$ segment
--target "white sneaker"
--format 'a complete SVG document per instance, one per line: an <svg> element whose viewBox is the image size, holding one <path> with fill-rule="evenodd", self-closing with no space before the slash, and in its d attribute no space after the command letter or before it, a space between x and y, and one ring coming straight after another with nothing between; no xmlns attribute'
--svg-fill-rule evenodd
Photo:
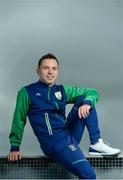
<svg viewBox="0 0 123 180"><path fill-rule="evenodd" d="M101 155L106 156L119 155L121 151L119 149L113 148L103 142L104 141L100 138L96 144L95 142L95 144L90 146L89 149L89 154L92 155L97 156Z"/></svg>

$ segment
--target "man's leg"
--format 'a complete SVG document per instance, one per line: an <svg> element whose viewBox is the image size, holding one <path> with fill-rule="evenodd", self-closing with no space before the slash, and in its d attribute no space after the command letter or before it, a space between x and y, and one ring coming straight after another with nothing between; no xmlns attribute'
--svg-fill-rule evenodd
<svg viewBox="0 0 123 180"><path fill-rule="evenodd" d="M83 100L84 98L82 96L78 98L78 99L75 103L67 118L67 120L66 124L67 128L69 128L76 140L78 144L79 144L83 134L85 126L86 126L88 130L91 143L92 144L96 143L100 137L100 131L98 125L98 120L96 110L95 108L91 108L90 111L89 115L86 119L82 118L80 119L78 115L78 111L79 107L83 104Z"/></svg>
<svg viewBox="0 0 123 180"><path fill-rule="evenodd" d="M60 142L56 142L56 145L52 148L50 153L49 156L54 159L54 160L62 165L68 170L81 179L96 179L96 176L94 171L87 159L86 159L79 146L76 142L75 138L70 134L68 134L67 138L64 139L59 141Z"/></svg>
<svg viewBox="0 0 123 180"><path fill-rule="evenodd" d="M119 149L110 147L109 145L105 144L103 140L101 139L100 132L98 124L98 119L97 115L96 110L94 107L90 109L90 111L88 117L84 119L85 118L81 118L81 120L78 115L78 111L79 107L83 104L83 97L79 97L77 101L75 103L71 111L68 116L66 126L68 127L75 138L78 144L79 144L82 137L85 126L87 127L90 139L91 145L89 148L89 154L92 155L100 155L109 156L116 155L120 154L121 151Z"/></svg>

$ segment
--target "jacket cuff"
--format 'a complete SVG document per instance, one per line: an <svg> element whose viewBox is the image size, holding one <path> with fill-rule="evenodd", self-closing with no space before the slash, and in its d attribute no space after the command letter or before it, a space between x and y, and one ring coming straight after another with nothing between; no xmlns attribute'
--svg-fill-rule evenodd
<svg viewBox="0 0 123 180"><path fill-rule="evenodd" d="M19 147L17 146L11 146L10 152L19 151Z"/></svg>
<svg viewBox="0 0 123 180"><path fill-rule="evenodd" d="M89 100L85 100L84 99L83 104L87 104L91 106L92 108L92 102Z"/></svg>

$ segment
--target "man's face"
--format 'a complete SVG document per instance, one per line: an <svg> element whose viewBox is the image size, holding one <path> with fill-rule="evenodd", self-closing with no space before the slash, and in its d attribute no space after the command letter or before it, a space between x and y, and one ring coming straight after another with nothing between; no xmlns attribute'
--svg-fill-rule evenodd
<svg viewBox="0 0 123 180"><path fill-rule="evenodd" d="M55 82L57 78L58 74L58 68L59 68L56 60L54 59L44 59L41 63L39 68L38 66L37 72L41 81L48 85L53 85Z"/></svg>

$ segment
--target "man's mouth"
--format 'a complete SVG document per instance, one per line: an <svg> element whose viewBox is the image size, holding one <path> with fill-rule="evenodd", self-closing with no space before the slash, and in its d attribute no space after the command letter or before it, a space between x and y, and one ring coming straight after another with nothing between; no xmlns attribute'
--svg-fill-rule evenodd
<svg viewBox="0 0 123 180"><path fill-rule="evenodd" d="M47 76L47 79L51 79L50 80L54 78L53 76Z"/></svg>

